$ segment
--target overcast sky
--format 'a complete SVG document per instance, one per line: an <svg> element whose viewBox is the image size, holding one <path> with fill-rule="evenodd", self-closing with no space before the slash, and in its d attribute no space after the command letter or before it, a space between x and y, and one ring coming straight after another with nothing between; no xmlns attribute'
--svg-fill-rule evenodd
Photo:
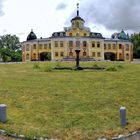
<svg viewBox="0 0 140 140"><path fill-rule="evenodd" d="M70 26L70 21L76 14L76 3L80 2L80 16L85 19L86 23L85 24L90 27L93 32L98 32L102 33L104 37L110 37L113 32L117 32L123 29L127 31L126 32L130 33L135 32L140 32L140 0L83 0L0 0L0 35L9 34L15 34L20 37L20 41L25 41L28 35L32 28L36 34L38 38L43 37L50 37L53 32L58 31L63 31L63 27Z"/></svg>

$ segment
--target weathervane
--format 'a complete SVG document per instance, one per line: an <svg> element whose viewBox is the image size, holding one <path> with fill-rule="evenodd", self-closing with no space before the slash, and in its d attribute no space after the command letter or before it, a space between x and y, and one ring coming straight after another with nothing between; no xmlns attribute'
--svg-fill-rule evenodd
<svg viewBox="0 0 140 140"><path fill-rule="evenodd" d="M79 16L79 3L77 3L77 16Z"/></svg>

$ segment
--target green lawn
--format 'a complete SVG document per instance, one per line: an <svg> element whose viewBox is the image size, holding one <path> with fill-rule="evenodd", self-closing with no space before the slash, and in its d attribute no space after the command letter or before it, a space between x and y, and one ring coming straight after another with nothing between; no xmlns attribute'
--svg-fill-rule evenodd
<svg viewBox="0 0 140 140"><path fill-rule="evenodd" d="M100 66L111 67L109 66L117 67L117 71L96 70L88 71L67 71L69 70L45 72L45 67L57 65L73 66L73 63L65 63L61 64L49 63L40 63L40 69L35 69L31 63L26 64L0 64L0 104L7 104L8 108L8 121L4 124L0 123L0 129L4 129L8 131L24 135L31 138L35 136L41 136L45 137L71 140L90 139L94 139L98 137L105 136L109 138L121 133L126 133L140 129L140 64L122 63L96 63ZM125 106L127 109L127 114L128 124L126 128L120 128L119 111L120 106ZM82 66L92 66L95 64L93 63L81 63Z"/></svg>

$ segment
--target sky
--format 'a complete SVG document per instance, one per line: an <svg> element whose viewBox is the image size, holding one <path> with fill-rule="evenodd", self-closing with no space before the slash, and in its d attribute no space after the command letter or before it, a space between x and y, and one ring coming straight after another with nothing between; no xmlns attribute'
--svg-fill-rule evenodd
<svg viewBox="0 0 140 140"><path fill-rule="evenodd" d="M115 32L119 32L123 29L128 33L140 32L140 0L84 0L0 0L0 35L10 34L17 35L20 39L20 41L25 41L32 28L38 38L43 37L43 38L50 37L53 32L62 31L64 27L68 27L71 25L70 20L76 16L76 4L79 3L80 5L80 15L85 21L85 26L90 27L92 32L100 32L105 37L109 37Z"/></svg>

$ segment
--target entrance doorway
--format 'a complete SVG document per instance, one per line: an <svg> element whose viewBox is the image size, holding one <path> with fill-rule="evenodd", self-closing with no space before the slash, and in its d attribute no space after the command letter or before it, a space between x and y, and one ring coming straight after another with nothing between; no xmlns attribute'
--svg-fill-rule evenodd
<svg viewBox="0 0 140 140"><path fill-rule="evenodd" d="M116 56L115 53L109 52L107 52L104 54L105 60L109 60L114 61L116 60Z"/></svg>
<svg viewBox="0 0 140 140"><path fill-rule="evenodd" d="M51 59L51 53L49 52L44 52L40 53L39 57L40 55L39 60L42 61L50 61Z"/></svg>

